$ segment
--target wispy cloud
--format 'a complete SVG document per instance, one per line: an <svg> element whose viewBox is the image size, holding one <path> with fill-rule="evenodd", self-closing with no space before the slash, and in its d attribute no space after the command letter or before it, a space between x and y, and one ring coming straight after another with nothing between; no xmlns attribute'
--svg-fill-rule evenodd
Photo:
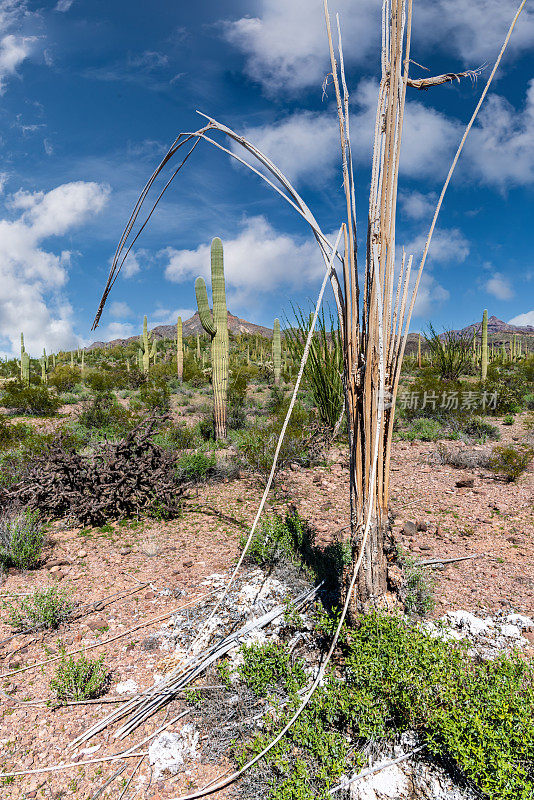
<svg viewBox="0 0 534 800"><path fill-rule="evenodd" d="M62 13L69 11L72 6L74 2L74 0L58 0L58 1L55 7L55 10L59 12L64 12Z"/></svg>
<svg viewBox="0 0 534 800"><path fill-rule="evenodd" d="M509 300L514 297L514 293L509 281L504 275L496 271L484 284L485 290L490 294L500 300Z"/></svg>

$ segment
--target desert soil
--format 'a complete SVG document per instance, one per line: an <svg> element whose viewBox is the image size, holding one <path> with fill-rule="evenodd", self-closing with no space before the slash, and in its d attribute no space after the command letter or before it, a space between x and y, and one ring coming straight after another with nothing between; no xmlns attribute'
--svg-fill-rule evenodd
<svg viewBox="0 0 534 800"><path fill-rule="evenodd" d="M0 771L30 770L61 763L78 762L120 752L143 739L186 706L179 698L122 742L114 738L110 729L78 748L65 749L73 739L116 706L103 702L55 708L45 704L53 698L49 686L55 663L22 672L24 667L58 655L61 645L69 651L98 643L188 603L205 602L206 587L201 585L205 576L226 571L237 555L240 536L253 519L262 489L247 476L230 482L202 487L189 500L183 518L170 522L114 523L103 530L71 528L62 523L52 525L43 567L23 574L11 570L0 590L4 602L40 588L57 584L69 592L87 612L77 620L45 634L13 635L7 623L0 623L1 690ZM437 443L395 443L392 464L392 507L398 541L422 560L477 555L475 559L457 562L433 571L436 579L434 616L459 608L479 612L508 609L534 614L534 477L532 469L516 484L505 484L482 469L471 471L429 463ZM277 493L270 505L271 510L282 510L290 499L315 527L319 544L333 541L348 522L346 452L333 449L328 467L310 469L290 468L280 475ZM93 656L104 653L113 678L106 700L117 698L116 685L132 678L141 690L178 664L168 653L150 649L150 634L165 622L160 620L87 653ZM104 762L3 781L1 798L91 798L124 762ZM206 765L190 762L187 773L164 780L153 780L146 757L133 778L124 799L163 800L205 784L231 765ZM117 799L139 759L129 759L124 773L98 796ZM512 427L501 426L503 443L521 435L519 417ZM420 530L402 533L406 522L418 522ZM472 488L457 488L458 480L474 478ZM108 604L94 611L90 606L100 600Z"/></svg>

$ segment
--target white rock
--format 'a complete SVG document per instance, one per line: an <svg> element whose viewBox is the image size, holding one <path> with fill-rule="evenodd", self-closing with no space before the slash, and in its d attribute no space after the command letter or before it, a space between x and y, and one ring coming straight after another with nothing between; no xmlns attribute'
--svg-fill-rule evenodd
<svg viewBox="0 0 534 800"><path fill-rule="evenodd" d="M524 615L511 613L506 618L506 622L511 625L517 626L519 628L524 630L529 628L534 627L534 622L531 618Z"/></svg>
<svg viewBox="0 0 534 800"><path fill-rule="evenodd" d="M518 639L522 636L519 628L516 625L506 624L500 626L499 630L502 635L507 638L511 638Z"/></svg>
<svg viewBox="0 0 534 800"><path fill-rule="evenodd" d="M450 612L446 615L454 626L468 631L471 635L476 636L483 635L489 633L488 626L486 622L469 612L462 610Z"/></svg>
<svg viewBox="0 0 534 800"><path fill-rule="evenodd" d="M185 724L178 733L163 731L149 746L149 760L154 769L154 779L157 780L166 771L174 775L181 770L186 760L200 758L197 748L199 739L199 733L192 724Z"/></svg>
<svg viewBox="0 0 534 800"><path fill-rule="evenodd" d="M137 691L139 687L137 683L133 679L129 679L116 685L115 689L115 693L122 694L133 693Z"/></svg>
<svg viewBox="0 0 534 800"><path fill-rule="evenodd" d="M366 777L351 786L351 797L355 800L397 800L400 798L405 798L409 796L409 781L398 765L393 765L377 773Z"/></svg>

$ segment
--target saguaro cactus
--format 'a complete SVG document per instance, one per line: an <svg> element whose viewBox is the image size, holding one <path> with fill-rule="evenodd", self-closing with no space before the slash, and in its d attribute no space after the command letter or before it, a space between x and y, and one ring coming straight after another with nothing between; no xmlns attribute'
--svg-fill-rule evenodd
<svg viewBox="0 0 534 800"><path fill-rule="evenodd" d="M280 384L281 364L281 347L280 324L279 319L275 317L273 328L273 338L272 347L273 357L274 379L276 385Z"/></svg>
<svg viewBox="0 0 534 800"><path fill-rule="evenodd" d="M212 380L214 399L214 418L216 439L226 439L226 408L228 377L229 343L223 257L223 246L220 238L214 238L211 247L211 275L213 306L213 313L210 311L205 280L199 276L195 281L195 290L198 309L201 323L204 329L211 337L212 374Z"/></svg>
<svg viewBox="0 0 534 800"><path fill-rule="evenodd" d="M150 337L148 332L147 317L145 314L143 322L143 332L140 337L139 344L139 369L146 374L148 374L150 365L150 359L154 357L155 353L155 348L156 342L154 341L151 349L150 344Z"/></svg>
<svg viewBox="0 0 534 800"><path fill-rule="evenodd" d="M182 324L182 320L180 315L177 320L177 376L180 383L183 379L183 362L184 358L183 347Z"/></svg>
<svg viewBox="0 0 534 800"><path fill-rule="evenodd" d="M481 380L485 381L487 377L488 357L488 327L487 329L488 321L487 310L484 310L483 314L482 325L481 359Z"/></svg>
<svg viewBox="0 0 534 800"><path fill-rule="evenodd" d="M419 332L418 339L418 353L417 357L418 361L418 367L420 370L422 365L421 356L421 335Z"/></svg>

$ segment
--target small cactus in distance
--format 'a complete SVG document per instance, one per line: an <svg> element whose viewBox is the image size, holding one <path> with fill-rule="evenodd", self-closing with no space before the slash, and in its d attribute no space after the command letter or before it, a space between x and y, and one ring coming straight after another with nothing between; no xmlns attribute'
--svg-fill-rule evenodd
<svg viewBox="0 0 534 800"><path fill-rule="evenodd" d="M140 337L139 344L139 368L145 375L148 374L150 365L150 359L154 354L150 348L150 337L148 332L147 317L145 314L143 322L143 332ZM155 346L155 341L153 347Z"/></svg>
<svg viewBox="0 0 534 800"><path fill-rule="evenodd" d="M281 367L281 347L280 324L279 319L275 317L273 328L273 341L272 345L273 351L273 359L274 379L275 385L279 385L280 381Z"/></svg>
<svg viewBox="0 0 534 800"><path fill-rule="evenodd" d="M183 362L184 358L183 347L182 322L181 316L179 316L177 320L177 376L179 381L182 382L183 378Z"/></svg>
<svg viewBox="0 0 534 800"><path fill-rule="evenodd" d="M215 433L216 439L226 439L226 409L229 361L228 315L226 301L223 256L223 246L220 238L214 238L211 247L211 275L213 306L213 313L210 311L205 280L199 276L195 281L195 290L200 320L204 330L211 336L212 376L212 380L214 399L214 411Z"/></svg>
<svg viewBox="0 0 534 800"><path fill-rule="evenodd" d="M488 357L488 319L487 310L484 310L483 314L482 325L481 359L481 380L485 381L487 377Z"/></svg>

